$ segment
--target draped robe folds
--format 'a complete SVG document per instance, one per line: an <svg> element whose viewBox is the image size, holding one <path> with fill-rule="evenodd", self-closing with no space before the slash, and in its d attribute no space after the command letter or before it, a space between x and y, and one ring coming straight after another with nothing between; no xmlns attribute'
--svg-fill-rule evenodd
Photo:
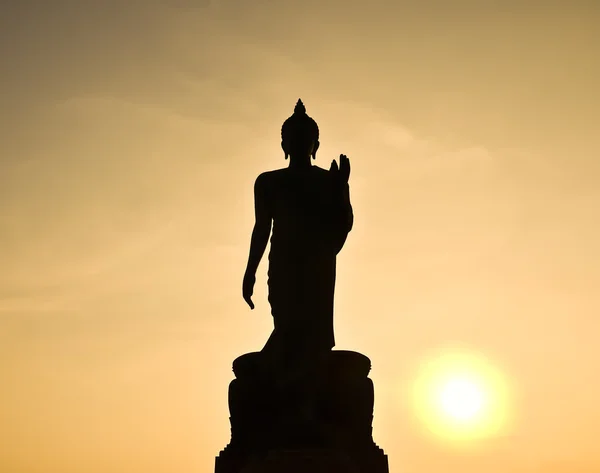
<svg viewBox="0 0 600 473"><path fill-rule="evenodd" d="M333 325L334 293L336 270L336 257L352 227L353 217L348 184L339 180L337 173L313 166L307 170L286 169L263 174L265 183L261 188L265 195L259 196L266 203L273 222L268 273L269 301L274 322L274 329L262 352L276 365L287 374L299 373L303 367L308 367L315 358L331 350L335 344Z"/></svg>

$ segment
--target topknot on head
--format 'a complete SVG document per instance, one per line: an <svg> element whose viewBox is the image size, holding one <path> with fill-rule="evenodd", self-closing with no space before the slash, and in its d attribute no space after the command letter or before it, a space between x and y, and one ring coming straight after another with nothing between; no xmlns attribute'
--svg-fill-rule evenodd
<svg viewBox="0 0 600 473"><path fill-rule="evenodd" d="M301 99L298 99L297 103L294 109L294 114L306 114L306 109Z"/></svg>
<svg viewBox="0 0 600 473"><path fill-rule="evenodd" d="M319 131L317 123L311 117L307 115L305 107L301 99L298 99L292 115L284 121L281 131L282 138L285 142L297 136L308 137L318 141L319 137Z"/></svg>

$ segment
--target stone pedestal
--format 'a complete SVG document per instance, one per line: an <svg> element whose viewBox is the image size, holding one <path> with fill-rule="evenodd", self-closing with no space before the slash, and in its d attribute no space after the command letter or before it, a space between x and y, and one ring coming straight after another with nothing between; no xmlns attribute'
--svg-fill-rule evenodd
<svg viewBox="0 0 600 473"><path fill-rule="evenodd" d="M387 455L373 442L372 431L374 393L372 381L368 377L371 361L365 356L351 351L333 351L327 356L311 416L294 415L299 413L294 406L294 395L296 390L287 391L279 389L268 376L260 353L249 353L234 360L233 368L236 378L231 383L229 389L229 400L231 431L231 441L216 459L215 473L307 473L388 473Z"/></svg>
<svg viewBox="0 0 600 473"><path fill-rule="evenodd" d="M241 473L333 473L360 473L350 457L342 452L333 450L305 449L301 450L280 450L272 451L262 458L252 461L242 469Z"/></svg>

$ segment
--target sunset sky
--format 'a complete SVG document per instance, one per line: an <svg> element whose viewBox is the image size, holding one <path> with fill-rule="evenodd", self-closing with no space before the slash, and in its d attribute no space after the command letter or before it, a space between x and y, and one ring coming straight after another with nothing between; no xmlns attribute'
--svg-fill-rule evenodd
<svg viewBox="0 0 600 473"><path fill-rule="evenodd" d="M391 473L598 473L600 469L600 1L384 0L181 0L63 1L5 0L0 9L0 472L12 473L212 473L216 454L229 442L227 391L234 357L261 349L273 327L266 295L266 263L259 268L254 311L249 311L240 294L253 220L253 182L260 172L286 166L280 146L280 128L300 97L320 127L321 144L315 164L325 167L342 152L352 160L351 191L356 223L338 259L335 323L337 348L359 351L371 357L376 394L374 438L389 456ZM457 445L429 430L412 397L424 366L446 353L463 353L492 365L507 386L506 425L492 435Z"/></svg>

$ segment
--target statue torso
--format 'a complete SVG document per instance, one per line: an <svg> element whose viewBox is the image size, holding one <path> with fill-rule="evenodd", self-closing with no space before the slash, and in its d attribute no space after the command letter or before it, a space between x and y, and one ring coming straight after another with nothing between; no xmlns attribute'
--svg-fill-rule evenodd
<svg viewBox="0 0 600 473"><path fill-rule="evenodd" d="M273 231L271 241L271 251L275 253L292 251L296 254L318 251L320 253L329 249L334 195L333 181L330 172L316 166L312 166L306 169L299 170L288 168L275 171L268 173L268 183L266 191L268 204L273 221Z"/></svg>

